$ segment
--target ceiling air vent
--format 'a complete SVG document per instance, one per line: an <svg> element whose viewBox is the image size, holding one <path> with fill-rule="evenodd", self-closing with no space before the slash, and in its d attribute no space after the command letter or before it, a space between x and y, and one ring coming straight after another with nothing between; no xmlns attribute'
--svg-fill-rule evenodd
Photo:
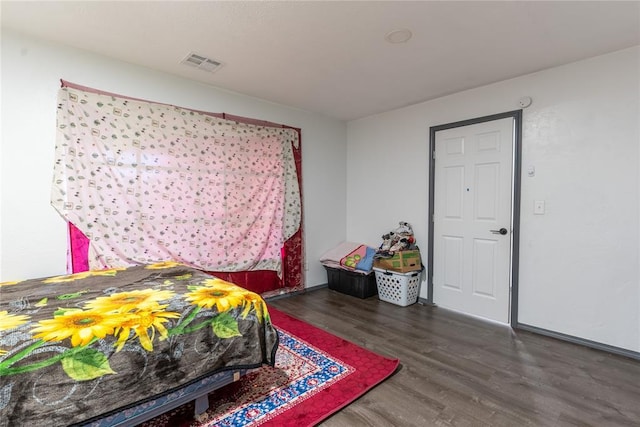
<svg viewBox="0 0 640 427"><path fill-rule="evenodd" d="M199 55L198 54L190 53L180 62L182 63L205 71L212 72L216 71L222 64L221 62Z"/></svg>

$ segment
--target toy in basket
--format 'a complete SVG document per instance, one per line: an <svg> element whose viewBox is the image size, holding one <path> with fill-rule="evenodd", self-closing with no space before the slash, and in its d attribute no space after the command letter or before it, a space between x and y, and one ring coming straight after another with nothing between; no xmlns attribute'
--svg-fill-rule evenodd
<svg viewBox="0 0 640 427"><path fill-rule="evenodd" d="M418 298L421 271L414 271L406 273L391 271L374 267L378 294L380 300L392 303L401 306L407 306L416 303Z"/></svg>

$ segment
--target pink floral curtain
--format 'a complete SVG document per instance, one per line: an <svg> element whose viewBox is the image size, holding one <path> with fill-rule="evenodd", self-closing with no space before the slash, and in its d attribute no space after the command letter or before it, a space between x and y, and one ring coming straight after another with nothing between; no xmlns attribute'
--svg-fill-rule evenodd
<svg viewBox="0 0 640 427"><path fill-rule="evenodd" d="M269 271L278 272L290 270L299 276L293 286L302 285L301 268L283 262L283 248L294 246L293 257L301 265L301 208L299 163L299 130L262 123L245 123L191 110L85 90L81 87L63 87L60 91L58 110L58 134L52 204L77 230L71 229L72 247L80 247L74 236L84 235L90 243L87 252L90 269L105 268L172 259L209 271L226 272ZM279 286L292 285L281 280Z"/></svg>

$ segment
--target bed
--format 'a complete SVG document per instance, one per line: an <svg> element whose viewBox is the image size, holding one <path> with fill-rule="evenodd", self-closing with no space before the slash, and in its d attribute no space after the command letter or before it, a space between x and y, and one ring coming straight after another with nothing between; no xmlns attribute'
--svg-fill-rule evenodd
<svg viewBox="0 0 640 427"><path fill-rule="evenodd" d="M277 332L271 323L265 302L259 295L200 271L170 261L128 268L86 272L71 275L2 283L0 289L0 426L27 425L134 425L190 400L196 400L196 412L203 412L207 405L207 393L237 379L247 371L266 364L273 365L278 344Z"/></svg>

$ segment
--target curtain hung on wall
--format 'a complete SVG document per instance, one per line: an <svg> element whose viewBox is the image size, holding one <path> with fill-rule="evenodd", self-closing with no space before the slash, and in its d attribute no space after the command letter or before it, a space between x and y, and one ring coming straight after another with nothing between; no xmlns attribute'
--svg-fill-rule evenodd
<svg viewBox="0 0 640 427"><path fill-rule="evenodd" d="M76 226L90 241L89 267L94 270L171 259L205 270L223 272L259 270L281 271L281 249L285 241L298 232L301 219L301 198L293 151L298 145L298 133L295 129L269 127L223 119L207 113L63 86L58 95L57 135L52 204L65 219Z"/></svg>

